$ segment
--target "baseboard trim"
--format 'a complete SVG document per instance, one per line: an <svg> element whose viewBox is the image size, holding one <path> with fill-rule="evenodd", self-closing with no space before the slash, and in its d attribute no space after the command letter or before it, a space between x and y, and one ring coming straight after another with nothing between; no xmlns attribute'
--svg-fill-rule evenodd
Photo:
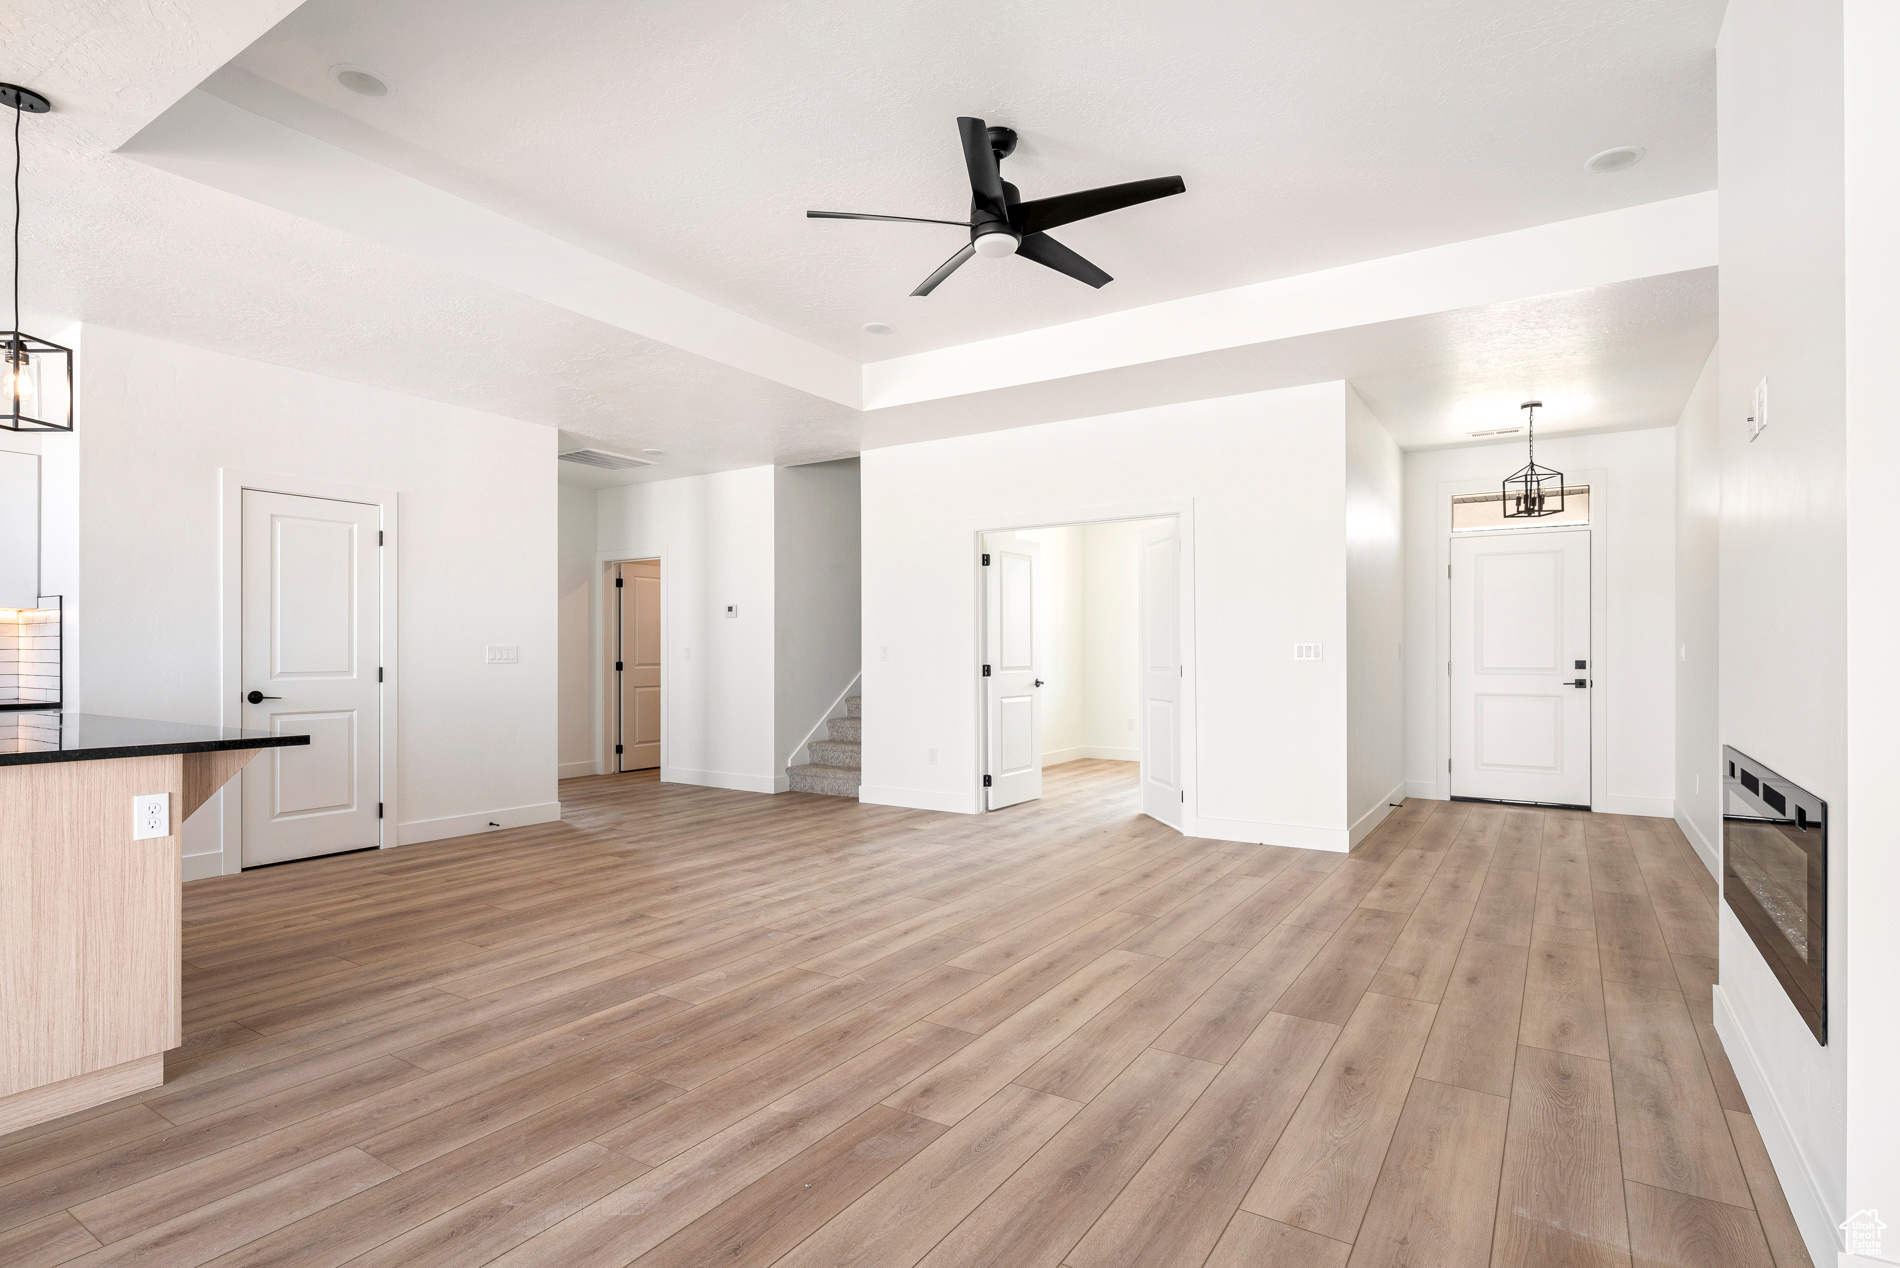
<svg viewBox="0 0 1900 1268"><path fill-rule="evenodd" d="M1672 817L1698 856L1719 883L1721 877L1720 853L1709 843L1690 817L1678 806L1676 812Z"/></svg>
<svg viewBox="0 0 1900 1268"><path fill-rule="evenodd" d="M867 785L860 786L859 800L863 803L962 814L980 813L981 808L970 794Z"/></svg>
<svg viewBox="0 0 1900 1268"><path fill-rule="evenodd" d="M1402 781L1378 799L1377 803L1354 821L1349 830L1349 848L1357 845L1388 816L1395 807L1392 803L1403 799L1407 785Z"/></svg>
<svg viewBox="0 0 1900 1268"><path fill-rule="evenodd" d="M559 764L556 778L563 779L592 776L596 774L596 767L594 762L590 759L581 761L565 762Z"/></svg>
<svg viewBox="0 0 1900 1268"><path fill-rule="evenodd" d="M731 790L769 794L781 791L778 785L783 776L759 776L717 771L706 771L675 767L661 767L661 781Z"/></svg>
<svg viewBox="0 0 1900 1268"><path fill-rule="evenodd" d="M223 852L212 852L182 856L182 880L188 882L223 875Z"/></svg>
<svg viewBox="0 0 1900 1268"><path fill-rule="evenodd" d="M398 844L408 845L476 834L496 830L493 824L505 828L514 828L555 821L561 817L560 802L555 801L425 820L412 821L399 825L397 830Z"/></svg>
<svg viewBox="0 0 1900 1268"><path fill-rule="evenodd" d="M1758 1057L1719 982L1713 988L1713 1021L1719 1036L1810 1255L1815 1265L1856 1262L1843 1252L1836 1219L1788 1123L1787 1116L1766 1077Z"/></svg>
<svg viewBox="0 0 1900 1268"><path fill-rule="evenodd" d="M1593 803L1592 808L1596 812L1638 817L1652 817L1670 819L1675 818L1676 808L1674 799L1662 798L1607 795L1599 802Z"/></svg>
<svg viewBox="0 0 1900 1268"><path fill-rule="evenodd" d="M1057 765L1076 760L1103 760L1137 762L1141 759L1139 748L1127 748L1092 746L1076 746L1072 748L1045 753L1042 759L1045 767Z"/></svg>
<svg viewBox="0 0 1900 1268"><path fill-rule="evenodd" d="M133 1093L162 1085L164 1081L164 1056L159 1053L0 1097L0 1136L108 1102Z"/></svg>
<svg viewBox="0 0 1900 1268"><path fill-rule="evenodd" d="M1187 816L1183 830L1185 835L1209 839L1305 848L1345 853L1350 851L1349 830L1255 821L1230 820L1205 816Z"/></svg>

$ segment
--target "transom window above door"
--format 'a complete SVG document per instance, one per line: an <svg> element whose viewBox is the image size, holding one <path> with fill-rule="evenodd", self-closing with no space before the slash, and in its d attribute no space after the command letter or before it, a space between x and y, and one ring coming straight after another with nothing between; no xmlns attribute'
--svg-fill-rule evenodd
<svg viewBox="0 0 1900 1268"><path fill-rule="evenodd" d="M1567 485L1564 489L1564 508L1562 512L1535 518L1505 518L1502 492L1456 495L1451 498L1451 528L1454 533L1583 526L1590 523L1590 487L1586 485Z"/></svg>

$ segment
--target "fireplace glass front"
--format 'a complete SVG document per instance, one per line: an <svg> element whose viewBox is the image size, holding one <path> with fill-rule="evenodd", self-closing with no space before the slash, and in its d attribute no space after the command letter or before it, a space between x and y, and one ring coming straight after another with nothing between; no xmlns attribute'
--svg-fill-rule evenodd
<svg viewBox="0 0 1900 1268"><path fill-rule="evenodd" d="M1827 998L1827 870L1826 803L1735 749L1723 747L1723 897L1820 1043L1826 1044Z"/></svg>

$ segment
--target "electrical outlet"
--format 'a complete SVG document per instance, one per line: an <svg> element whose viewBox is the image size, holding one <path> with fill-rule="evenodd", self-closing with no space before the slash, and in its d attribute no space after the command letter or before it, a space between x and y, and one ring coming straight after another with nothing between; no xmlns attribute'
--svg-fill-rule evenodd
<svg viewBox="0 0 1900 1268"><path fill-rule="evenodd" d="M518 645L487 645L486 650L486 664L518 664Z"/></svg>
<svg viewBox="0 0 1900 1268"><path fill-rule="evenodd" d="M132 840L141 840L167 837L171 835L169 792L134 796Z"/></svg>
<svg viewBox="0 0 1900 1268"><path fill-rule="evenodd" d="M1318 643L1295 643L1294 648L1294 660L1299 661L1320 661L1322 657L1322 645Z"/></svg>
<svg viewBox="0 0 1900 1268"><path fill-rule="evenodd" d="M938 760L938 750L934 748L928 749L928 764L935 766Z"/></svg>
<svg viewBox="0 0 1900 1268"><path fill-rule="evenodd" d="M879 658L881 662L887 662L889 658L888 653L888 646L881 646Z"/></svg>
<svg viewBox="0 0 1900 1268"><path fill-rule="evenodd" d="M1126 729L1130 732L1134 732L1136 729L1136 719L1132 718L1127 719Z"/></svg>

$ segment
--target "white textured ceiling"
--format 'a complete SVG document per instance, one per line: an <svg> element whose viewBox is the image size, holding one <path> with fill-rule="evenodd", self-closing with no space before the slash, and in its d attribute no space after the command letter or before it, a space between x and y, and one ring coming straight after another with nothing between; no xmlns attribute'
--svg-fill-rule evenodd
<svg viewBox="0 0 1900 1268"><path fill-rule="evenodd" d="M234 64L311 102L297 125L748 315L860 360L894 356L1713 188L1713 49L1724 0L1193 0L1026 0L989 8L924 0L859 0L789 5L780 0L572 0L525 9L517 0L310 0L237 58ZM1189 193L1059 230L1057 236L1117 276L1101 293L1022 260L976 260L926 300L907 292L963 241L954 227L806 221L806 207L959 217L969 198L953 125L958 113L1016 126L1023 139L1004 171L1031 197L1143 177L1182 173ZM334 63L365 64L386 75L397 91L376 100L347 93L327 76ZM1586 156L1624 142L1649 147L1644 163L1612 176L1585 173ZM895 323L891 337L861 333L871 319Z"/></svg>

